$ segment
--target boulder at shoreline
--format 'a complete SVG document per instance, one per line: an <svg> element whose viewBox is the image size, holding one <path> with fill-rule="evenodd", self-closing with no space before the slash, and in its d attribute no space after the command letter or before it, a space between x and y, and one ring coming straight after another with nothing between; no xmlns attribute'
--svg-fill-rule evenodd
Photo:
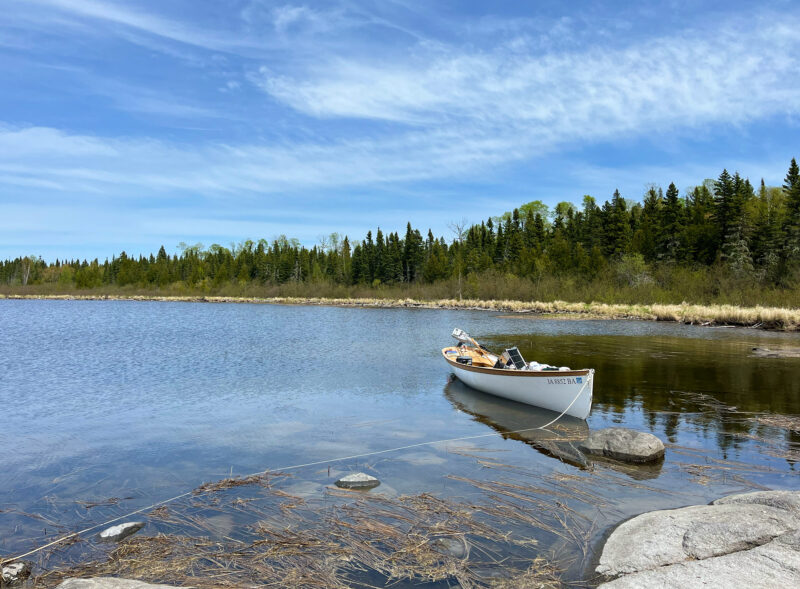
<svg viewBox="0 0 800 589"><path fill-rule="evenodd" d="M605 589L624 589L642 587L759 587L800 586L800 491L766 491L733 495L716 500L710 504L644 513L620 525L606 541L595 572L618 578L599 586Z"/></svg>
<svg viewBox="0 0 800 589"><path fill-rule="evenodd" d="M594 431L581 443L580 448L586 454L608 458L624 462L635 463L648 463L660 460L664 457L665 448L663 442L652 434L624 428L614 427Z"/></svg>

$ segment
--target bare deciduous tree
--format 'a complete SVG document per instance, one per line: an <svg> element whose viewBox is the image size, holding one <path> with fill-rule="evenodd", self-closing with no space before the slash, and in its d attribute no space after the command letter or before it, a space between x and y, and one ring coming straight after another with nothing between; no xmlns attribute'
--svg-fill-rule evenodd
<svg viewBox="0 0 800 589"><path fill-rule="evenodd" d="M466 218L462 217L460 221L456 222L450 222L447 227L453 232L459 245L457 255L455 260L457 265L458 275L458 296L460 302L462 299L462 264L463 253L462 249L464 236L466 232L466 228L469 226Z"/></svg>
<svg viewBox="0 0 800 589"><path fill-rule="evenodd" d="M21 277L22 285L26 286L30 277L31 271L36 258L33 256L26 256L20 260L21 266Z"/></svg>

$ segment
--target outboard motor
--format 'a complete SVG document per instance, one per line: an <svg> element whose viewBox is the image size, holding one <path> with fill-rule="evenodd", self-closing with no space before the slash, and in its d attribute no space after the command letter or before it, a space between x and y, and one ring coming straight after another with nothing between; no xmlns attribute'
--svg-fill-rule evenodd
<svg viewBox="0 0 800 589"><path fill-rule="evenodd" d="M452 337L458 340L459 342L470 345L475 345L474 340L466 332L459 328L455 328L452 333Z"/></svg>

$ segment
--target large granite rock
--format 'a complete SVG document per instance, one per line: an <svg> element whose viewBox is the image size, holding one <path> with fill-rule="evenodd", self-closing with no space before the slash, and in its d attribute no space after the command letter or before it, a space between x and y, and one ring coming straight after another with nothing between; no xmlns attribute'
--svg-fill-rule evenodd
<svg viewBox="0 0 800 589"><path fill-rule="evenodd" d="M764 505L785 510L800 518L800 493L793 491L759 491L749 493L737 494L724 497L713 501L711 505L755 504Z"/></svg>
<svg viewBox="0 0 800 589"><path fill-rule="evenodd" d="M597 589L672 589L678 587L685 589L717 587L732 589L766 589L796 587L800 586L800 531L796 530L780 536L766 544L749 550L724 555L709 559L688 561L621 577L610 582L600 585Z"/></svg>
<svg viewBox="0 0 800 589"><path fill-rule="evenodd" d="M704 587L708 586L749 587L800 586L800 492L771 491L735 495L716 500L712 504L645 513L622 524L611 534L604 547L596 571L609 576L626 575L600 586L606 589L641 587Z"/></svg>
<svg viewBox="0 0 800 589"><path fill-rule="evenodd" d="M142 529L147 524L144 522L129 522L112 526L102 531L97 535L101 542L118 542L124 539Z"/></svg>
<svg viewBox="0 0 800 589"><path fill-rule="evenodd" d="M0 571L0 586L6 587L16 585L21 583L30 576L31 570L32 568L30 563L25 561L20 561L4 565Z"/></svg>
<svg viewBox="0 0 800 589"><path fill-rule="evenodd" d="M109 577L99 577L95 578L78 578L68 579L59 584L56 589L161 589L171 587L170 585L152 584L141 581L121 578Z"/></svg>
<svg viewBox="0 0 800 589"><path fill-rule="evenodd" d="M663 442L654 435L625 428L618 428L614 427L594 431L581 443L580 450L587 454L632 463L648 463L657 461L663 458L665 450Z"/></svg>

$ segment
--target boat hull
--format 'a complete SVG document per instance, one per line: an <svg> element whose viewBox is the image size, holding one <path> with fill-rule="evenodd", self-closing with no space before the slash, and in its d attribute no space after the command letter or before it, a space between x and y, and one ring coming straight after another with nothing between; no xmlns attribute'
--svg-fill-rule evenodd
<svg viewBox="0 0 800 589"><path fill-rule="evenodd" d="M445 359L453 369L456 377L469 386L480 391L500 397L553 411L581 419L587 419L591 409L593 392L593 369L564 371L523 371L478 367L460 364L445 355Z"/></svg>

